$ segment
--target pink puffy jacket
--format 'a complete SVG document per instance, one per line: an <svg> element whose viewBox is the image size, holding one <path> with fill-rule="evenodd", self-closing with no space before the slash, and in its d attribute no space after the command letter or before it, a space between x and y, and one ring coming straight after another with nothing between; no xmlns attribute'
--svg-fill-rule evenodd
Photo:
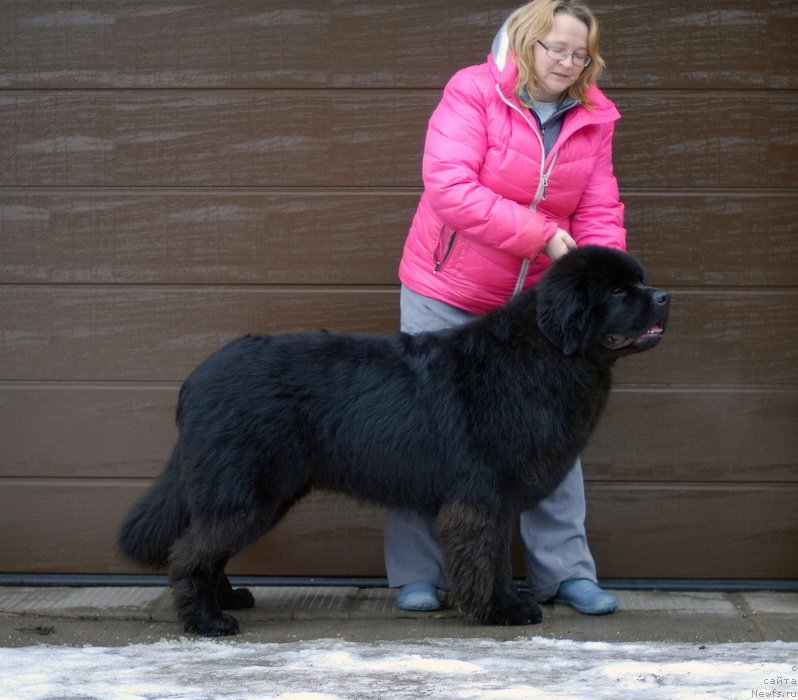
<svg viewBox="0 0 798 700"><path fill-rule="evenodd" d="M559 226L569 232L579 245L590 243L625 249L623 210L612 165L613 123L621 117L613 103L594 85L588 93L590 108L579 104L566 113L558 140L543 162L543 143L535 117L512 94L518 72L509 50L499 56L494 48L486 63L461 69L448 82L441 101L430 118L423 157L424 189L406 241L399 269L400 280L412 290L474 313L481 313L507 302L514 290L526 258L529 262L522 288L534 285L551 261L542 251Z"/></svg>

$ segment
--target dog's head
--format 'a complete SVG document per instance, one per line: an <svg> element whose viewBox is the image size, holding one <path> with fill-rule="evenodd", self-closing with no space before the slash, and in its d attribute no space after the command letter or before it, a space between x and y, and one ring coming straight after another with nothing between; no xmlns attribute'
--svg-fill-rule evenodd
<svg viewBox="0 0 798 700"><path fill-rule="evenodd" d="M597 361L611 361L622 356L651 349L659 343L666 328L670 305L670 293L648 286L645 272L639 262L629 254L599 246L585 246L570 252L554 263L537 285L537 324L544 336L568 355L580 354Z"/></svg>

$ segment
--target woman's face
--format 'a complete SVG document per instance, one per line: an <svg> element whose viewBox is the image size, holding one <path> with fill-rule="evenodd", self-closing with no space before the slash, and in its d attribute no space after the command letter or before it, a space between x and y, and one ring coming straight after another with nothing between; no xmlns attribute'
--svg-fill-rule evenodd
<svg viewBox="0 0 798 700"><path fill-rule="evenodd" d="M549 47L566 50L569 54L575 52L581 54L587 54L588 26L580 20L566 13L559 13L554 16L551 31L534 44L533 51L534 70L538 78L538 90L537 99L544 101L558 101L564 92L575 83L584 68L574 64L571 54L560 60L549 57L540 42Z"/></svg>

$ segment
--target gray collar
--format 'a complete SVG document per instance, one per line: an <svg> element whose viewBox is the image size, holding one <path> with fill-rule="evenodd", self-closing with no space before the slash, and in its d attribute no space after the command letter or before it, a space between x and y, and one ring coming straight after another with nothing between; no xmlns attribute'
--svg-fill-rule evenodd
<svg viewBox="0 0 798 700"><path fill-rule="evenodd" d="M553 119L560 117L563 114L581 103L580 101L566 94L552 114L546 121L546 124ZM520 101L528 108L533 109L534 102L525 86L520 90L519 97Z"/></svg>
<svg viewBox="0 0 798 700"><path fill-rule="evenodd" d="M565 113L580 104L581 102L567 95L563 99L556 107L553 113L549 114L543 122L533 106L534 103L525 87L520 92L519 98L524 105L528 107L534 116L539 126L543 143L544 154L548 155L551 151L559 136L562 126Z"/></svg>

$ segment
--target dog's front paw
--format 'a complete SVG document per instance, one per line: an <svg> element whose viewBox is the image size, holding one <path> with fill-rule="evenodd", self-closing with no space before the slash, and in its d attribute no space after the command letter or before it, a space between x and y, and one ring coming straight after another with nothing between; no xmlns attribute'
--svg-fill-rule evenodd
<svg viewBox="0 0 798 700"><path fill-rule="evenodd" d="M543 618L542 612L537 603L530 599L526 599L493 611L487 615L484 624L488 625L503 626L513 626L539 624Z"/></svg>
<svg viewBox="0 0 798 700"><path fill-rule="evenodd" d="M184 628L186 632L203 636L211 637L230 636L239 634L240 630L238 622L233 616L223 613L217 617L200 616L188 621L184 622Z"/></svg>

